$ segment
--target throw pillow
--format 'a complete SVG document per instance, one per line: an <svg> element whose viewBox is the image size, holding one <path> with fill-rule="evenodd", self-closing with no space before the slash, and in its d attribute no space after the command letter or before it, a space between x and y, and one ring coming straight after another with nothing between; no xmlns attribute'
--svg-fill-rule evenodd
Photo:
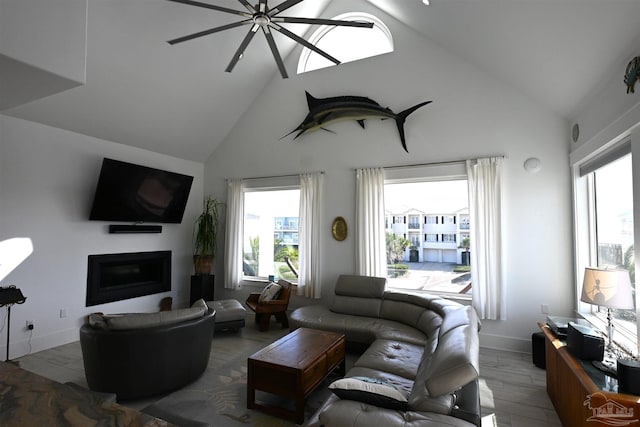
<svg viewBox="0 0 640 427"><path fill-rule="evenodd" d="M402 390L390 383L375 378L365 377L353 377L338 380L329 385L329 389L341 399L358 401L380 407L397 410L408 410L408 392Z"/></svg>
<svg viewBox="0 0 640 427"><path fill-rule="evenodd" d="M263 290L260 295L258 299L259 303L270 301L276 299L281 291L282 287L276 283L270 282Z"/></svg>

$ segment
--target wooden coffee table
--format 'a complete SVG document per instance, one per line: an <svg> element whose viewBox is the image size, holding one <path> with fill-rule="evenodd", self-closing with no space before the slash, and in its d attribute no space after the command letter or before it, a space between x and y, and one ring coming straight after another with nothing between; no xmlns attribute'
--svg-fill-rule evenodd
<svg viewBox="0 0 640 427"><path fill-rule="evenodd" d="M304 407L307 398L314 390L334 369L339 367L344 376L345 338L343 334L307 328L299 328L249 357L248 359L247 408L252 409L258 409L276 416L290 420L300 424L304 421ZM256 390L291 399L296 404L293 410L256 401Z"/></svg>

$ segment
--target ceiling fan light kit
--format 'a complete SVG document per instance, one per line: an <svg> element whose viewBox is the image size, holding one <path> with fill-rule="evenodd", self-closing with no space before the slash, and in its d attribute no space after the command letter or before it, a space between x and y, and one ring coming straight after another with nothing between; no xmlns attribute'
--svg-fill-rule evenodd
<svg viewBox="0 0 640 427"><path fill-rule="evenodd" d="M230 29L246 25L252 25L225 70L231 73L239 59L243 57L245 50L258 30L262 30L283 79L289 77L271 31L274 30L322 56L336 64L340 64L340 61L307 41L303 38L281 26L280 23L344 26L366 28L373 28L373 22L368 22L279 16L279 14L305 0L285 0L273 8L269 8L267 0L259 0L258 4L252 6L247 0L238 0L246 10L238 10L193 0L166 0L173 2L209 9L240 16L245 19L240 21L201 31L167 41L172 45Z"/></svg>

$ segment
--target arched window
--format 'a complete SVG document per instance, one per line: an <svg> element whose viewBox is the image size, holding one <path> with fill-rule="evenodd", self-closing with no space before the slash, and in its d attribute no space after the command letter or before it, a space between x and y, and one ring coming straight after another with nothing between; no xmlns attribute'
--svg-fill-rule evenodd
<svg viewBox="0 0 640 427"><path fill-rule="evenodd" d="M393 51L393 41L391 33L385 24L378 18L370 14L359 12L352 12L339 15L331 19L340 20L363 21L373 22L374 26L370 29L340 26L322 26L316 30L308 41L342 62L349 62L382 54ZM305 47L300 56L297 70L298 74L335 65L334 63Z"/></svg>

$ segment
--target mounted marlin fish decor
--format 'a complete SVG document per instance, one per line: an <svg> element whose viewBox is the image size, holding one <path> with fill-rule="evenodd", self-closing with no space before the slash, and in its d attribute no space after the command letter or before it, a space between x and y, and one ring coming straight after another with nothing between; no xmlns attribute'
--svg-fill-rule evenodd
<svg viewBox="0 0 640 427"><path fill-rule="evenodd" d="M306 92L309 113L298 127L282 138L298 131L294 139L305 133L321 129L332 132L324 127L333 122L344 120L355 120L364 130L366 118L391 119L395 120L399 133L402 146L407 153L408 151L405 138L404 123L409 115L421 107L433 101L428 101L417 104L397 114L390 109L384 107L367 97L353 96L343 96L323 98L316 98Z"/></svg>

